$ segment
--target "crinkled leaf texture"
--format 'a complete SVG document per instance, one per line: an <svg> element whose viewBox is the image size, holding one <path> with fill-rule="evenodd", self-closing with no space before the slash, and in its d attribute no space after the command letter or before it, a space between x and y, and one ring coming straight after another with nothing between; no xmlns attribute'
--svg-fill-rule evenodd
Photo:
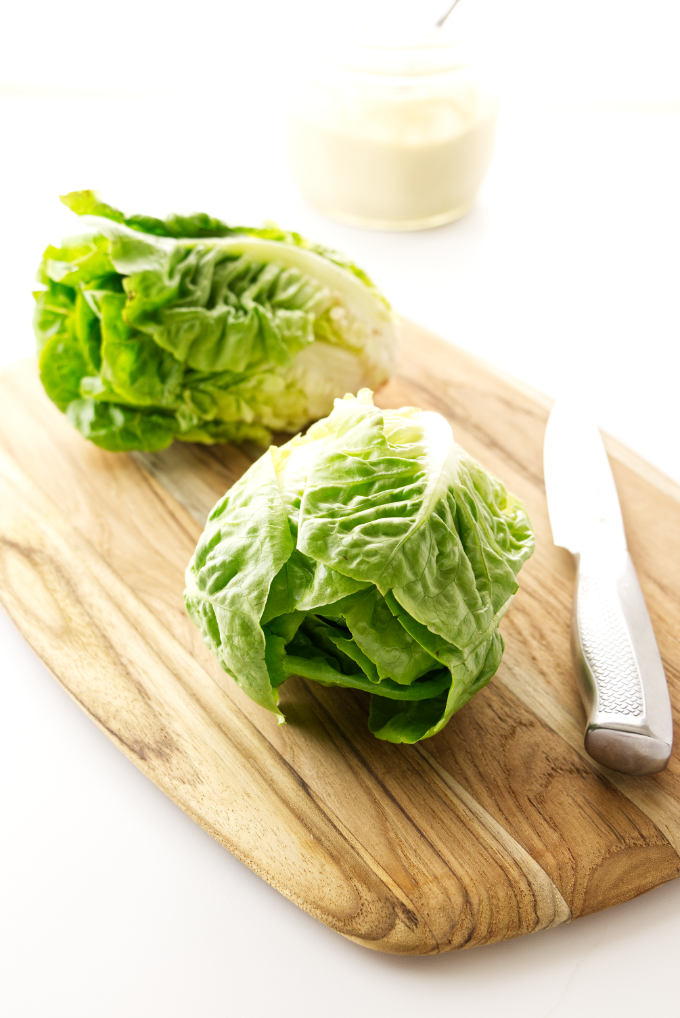
<svg viewBox="0 0 680 1018"><path fill-rule="evenodd" d="M376 736L387 741L412 743L435 734L497 670L504 648L498 624L517 588L516 574L533 551L534 537L524 506L455 443L449 424L441 415L412 408L380 410L367 389L336 401L332 413L281 447L271 447L214 507L186 573L185 605L223 667L254 701L278 713L278 688L293 674L321 683L370 693L369 727Z"/></svg>
<svg viewBox="0 0 680 1018"><path fill-rule="evenodd" d="M272 226L256 229L229 226L204 214L168 217L126 216L88 191L70 193L63 200L75 212L88 217L85 232L45 251L38 277L44 288L36 293L35 329L38 341L41 379L48 395L86 438L109 450L162 449L176 439L208 443L252 439L267 444L273 430L296 431L329 412L337 394L383 383L391 374L396 338L396 319L386 301L364 273L341 255Z"/></svg>

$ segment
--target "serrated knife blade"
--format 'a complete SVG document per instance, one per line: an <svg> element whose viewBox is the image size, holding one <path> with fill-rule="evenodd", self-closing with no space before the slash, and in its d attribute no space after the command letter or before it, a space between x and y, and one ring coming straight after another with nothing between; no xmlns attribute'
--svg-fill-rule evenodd
<svg viewBox="0 0 680 1018"><path fill-rule="evenodd" d="M577 405L561 400L556 403L549 418L544 441L544 473L550 523L555 544L568 549L578 560L573 619L573 639L578 665L581 693L587 716L584 746L593 758L613 769L632 774L651 774L666 767L672 748L672 715L666 680L652 625L627 544L617 491L601 435Z"/></svg>

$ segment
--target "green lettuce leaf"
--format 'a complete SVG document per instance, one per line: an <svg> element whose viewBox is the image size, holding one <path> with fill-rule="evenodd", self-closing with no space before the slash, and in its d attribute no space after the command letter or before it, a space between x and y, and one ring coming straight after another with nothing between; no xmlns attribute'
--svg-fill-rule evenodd
<svg viewBox="0 0 680 1018"><path fill-rule="evenodd" d="M85 232L45 251L38 276L43 289L36 293L35 329L40 353L40 374L47 393L85 437L108 449L161 449L174 440L209 442L249 439L267 443L273 430L295 431L328 412L337 393L383 383L391 373L397 322L387 303L366 274L341 255L269 224L261 228L233 227L205 214L167 217L129 216L100 200L92 191L79 191L62 199L75 212L88 218Z"/></svg>
<svg viewBox="0 0 680 1018"><path fill-rule="evenodd" d="M534 537L524 506L454 442L449 424L438 414L413 408L385 411L375 406L367 389L337 401L331 415L279 448L270 448L213 510L186 575L185 605L224 668L254 700L277 711L279 686L292 674L322 684L363 691L370 696L369 727L379 738L395 742L414 742L435 734L497 671L504 648L498 625L517 589L517 572L533 551Z"/></svg>

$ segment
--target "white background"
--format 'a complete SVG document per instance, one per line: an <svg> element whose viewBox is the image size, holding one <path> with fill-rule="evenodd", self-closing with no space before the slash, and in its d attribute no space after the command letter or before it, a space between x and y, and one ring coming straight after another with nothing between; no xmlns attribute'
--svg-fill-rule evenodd
<svg viewBox="0 0 680 1018"><path fill-rule="evenodd" d="M399 310L551 395L564 387L592 403L601 424L679 481L678 326L680 131L679 12L674 4L576 0L558 5L539 0L464 0L456 14L459 29L487 53L504 103L496 156L476 209L457 225L411 235L372 233L338 226L306 208L287 172L284 139L285 96L293 71L333 39L341 5L321 3L185 4L147 5L124 0L113 7L71 2L23 5L4 23L0 80L3 150L0 365L32 351L30 290L41 249L69 225L56 195L78 187L96 187L115 205L156 214L200 208L239 223L271 219L348 252L373 275ZM0 613L0 769L3 797L0 842L0 1015L50 1018L307 1015L404 1015L428 1011L553 1018L611 1012L631 1016L656 1004L674 1014L680 884L668 885L614 910L520 941L432 959L398 959L366 952L311 920L235 861L148 783L82 715ZM404 25L415 15L427 26L443 5L344 3L341 17Z"/></svg>

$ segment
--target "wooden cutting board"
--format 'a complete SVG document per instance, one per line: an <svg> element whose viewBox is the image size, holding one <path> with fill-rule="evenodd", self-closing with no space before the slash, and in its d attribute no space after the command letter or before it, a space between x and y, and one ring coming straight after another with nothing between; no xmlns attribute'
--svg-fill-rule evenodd
<svg viewBox="0 0 680 1018"><path fill-rule="evenodd" d="M368 732L363 694L290 680L282 689L286 726L247 699L221 671L182 608L183 572L210 507L247 467L258 451L178 445L162 453L128 455L105 453L84 441L42 394L33 362L22 362L0 376L0 597L28 641L76 701L152 781L237 857L312 916L364 946L397 953L430 953L497 941L559 924L630 898L680 873L680 752L662 775L633 779L600 769L583 752L583 721L569 639L573 566L568 554L553 547L548 529L541 465L547 403L414 326L405 326L398 376L377 396L381 405L417 404L446 414L459 441L525 501L535 527L538 550L522 571L520 591L502 625L507 647L498 675L436 737L413 747L378 742ZM630 546L655 627L676 711L680 706L680 488L610 441Z"/></svg>

